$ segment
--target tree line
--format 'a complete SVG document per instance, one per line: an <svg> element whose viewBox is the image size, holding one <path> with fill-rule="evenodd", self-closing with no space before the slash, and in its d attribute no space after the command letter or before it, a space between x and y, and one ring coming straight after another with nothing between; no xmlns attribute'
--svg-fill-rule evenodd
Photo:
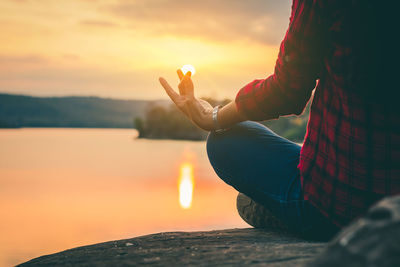
<svg viewBox="0 0 400 267"><path fill-rule="evenodd" d="M160 139L198 140L205 140L207 136L208 132L205 131L192 124L188 118L173 104L168 106L155 104L151 104L147 109L144 117L136 117L134 120L134 126L139 132L139 138ZM304 112L299 116L287 116L274 120L260 122L265 125L278 134L286 138L295 142L302 142L305 135L309 112L309 103L306 107ZM212 106L219 105L225 105L231 101L228 99L218 101L211 98L203 98L211 103Z"/></svg>

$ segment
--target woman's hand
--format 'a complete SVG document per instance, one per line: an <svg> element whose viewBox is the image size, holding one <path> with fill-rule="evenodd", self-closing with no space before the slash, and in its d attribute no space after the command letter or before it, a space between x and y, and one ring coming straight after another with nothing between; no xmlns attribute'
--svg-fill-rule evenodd
<svg viewBox="0 0 400 267"><path fill-rule="evenodd" d="M213 107L207 101L194 97L194 88L193 83L191 79L191 74L190 70L185 76L180 69L177 71L180 82L178 86L179 90L179 94L172 88L164 78L160 77L159 80L164 89L171 99L182 112L196 125L200 128L204 130L210 131L214 128L212 116Z"/></svg>

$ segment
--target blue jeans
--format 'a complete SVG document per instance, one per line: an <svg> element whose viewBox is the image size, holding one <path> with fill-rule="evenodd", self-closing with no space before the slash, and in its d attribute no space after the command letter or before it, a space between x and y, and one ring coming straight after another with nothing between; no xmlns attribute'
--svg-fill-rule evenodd
<svg viewBox="0 0 400 267"><path fill-rule="evenodd" d="M260 123L247 121L237 124L230 129L222 133L210 132L207 141L207 151L210 162L218 176L225 182L267 208L294 232L305 237L321 239L330 239L339 229L325 218L316 208L303 198L299 171L297 167L299 160L301 146L286 139L276 134Z"/></svg>

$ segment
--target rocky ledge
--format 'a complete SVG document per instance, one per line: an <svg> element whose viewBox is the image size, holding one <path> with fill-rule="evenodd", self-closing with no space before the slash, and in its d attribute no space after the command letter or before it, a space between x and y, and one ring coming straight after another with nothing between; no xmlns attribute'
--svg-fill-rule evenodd
<svg viewBox="0 0 400 267"><path fill-rule="evenodd" d="M218 231L198 232L181 232L161 233L143 236L130 239L109 242L76 248L62 252L37 258L25 263L19 266L111 266L138 265L143 264L156 266L199 265L205 266L226 265L262 265L277 266L300 265L308 262L325 247L323 243L317 243L307 242L284 233L274 232L251 228L245 229L235 229Z"/></svg>
<svg viewBox="0 0 400 267"><path fill-rule="evenodd" d="M182 232L162 233L103 243L71 249L58 253L37 258L20 265L21 266L116 266L137 265L164 266L185 266L189 265L208 266L233 265L248 266L252 265L257 266L328 266L400 266L400 196L385 199L370 209L364 218L359 219L341 232L329 244L305 241L283 232L250 228L203 232Z"/></svg>

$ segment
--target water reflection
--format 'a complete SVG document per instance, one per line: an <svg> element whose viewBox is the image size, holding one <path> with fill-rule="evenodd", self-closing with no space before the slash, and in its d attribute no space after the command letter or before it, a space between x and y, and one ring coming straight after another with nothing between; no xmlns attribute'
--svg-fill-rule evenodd
<svg viewBox="0 0 400 267"><path fill-rule="evenodd" d="M180 205L183 209L187 209L191 207L193 195L194 187L193 166L189 163L183 163L180 169L180 176L178 182L179 201Z"/></svg>
<svg viewBox="0 0 400 267"><path fill-rule="evenodd" d="M246 227L237 214L235 204L236 192L217 178L208 161L204 142L171 141L167 140L132 140L132 130L101 129L18 129L16 130L0 130L0 237L0 266L11 266L37 256L52 253L73 247L164 231L207 230L240 227ZM177 177L179 181L179 204L177 198Z"/></svg>

